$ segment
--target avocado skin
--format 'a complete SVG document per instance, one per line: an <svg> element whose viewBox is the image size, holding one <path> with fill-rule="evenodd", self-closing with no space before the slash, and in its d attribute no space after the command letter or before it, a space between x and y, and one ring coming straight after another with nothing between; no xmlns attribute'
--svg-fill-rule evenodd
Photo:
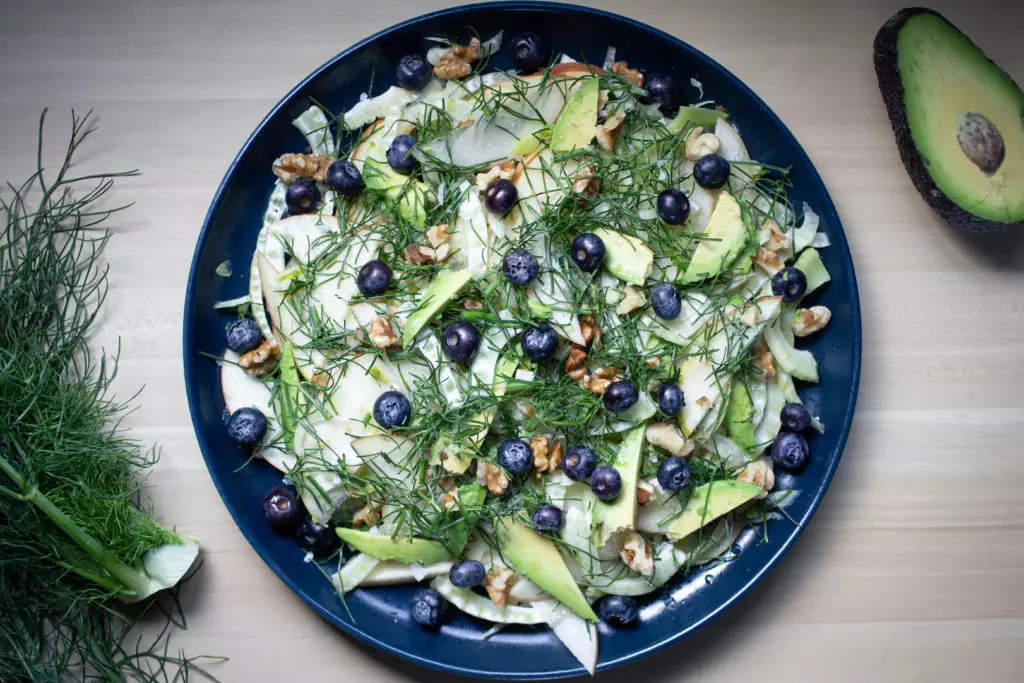
<svg viewBox="0 0 1024 683"><path fill-rule="evenodd" d="M879 29L874 42L874 64L880 90L893 130L902 161L913 183L925 201L953 227L967 231L1002 231L1008 228L1024 227L1024 223L1003 223L979 218L954 203L934 184L919 154L909 128L904 102L905 94L898 65L897 38L900 30L911 17L924 13L930 14L937 17L959 32L955 26L939 13L927 8L911 7L899 11ZM1004 73L999 66L986 57L990 67Z"/></svg>

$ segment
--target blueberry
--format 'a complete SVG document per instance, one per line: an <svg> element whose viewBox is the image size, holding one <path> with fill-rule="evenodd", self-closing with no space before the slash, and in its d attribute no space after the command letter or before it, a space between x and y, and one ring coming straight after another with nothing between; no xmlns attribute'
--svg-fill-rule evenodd
<svg viewBox="0 0 1024 683"><path fill-rule="evenodd" d="M244 446L254 446L262 441L267 429L267 420L263 413L253 407L244 407L232 412L227 425L227 434L237 443Z"/></svg>
<svg viewBox="0 0 1024 683"><path fill-rule="evenodd" d="M412 156L411 151L416 143L416 139L409 135L398 135L393 139L391 144L387 150L386 155L389 166L395 171L403 175L410 175L415 168L416 164L416 159Z"/></svg>
<svg viewBox="0 0 1024 683"><path fill-rule="evenodd" d="M805 274L799 269L793 266L789 266L784 268L774 275L771 281L771 287L774 295L782 297L782 302L787 303L791 303L800 299L806 291L807 284Z"/></svg>
<svg viewBox="0 0 1024 683"><path fill-rule="evenodd" d="M569 478L575 481L586 481L593 473L597 465L596 455L593 449L588 446L582 445L577 445L567 449L562 462L562 469Z"/></svg>
<svg viewBox="0 0 1024 683"><path fill-rule="evenodd" d="M505 277L515 285L525 285L532 281L539 273L539 262L533 254L524 250L519 250L508 253L503 259L502 268Z"/></svg>
<svg viewBox="0 0 1024 683"><path fill-rule="evenodd" d="M680 91L675 81L671 76L662 74L653 74L646 78L645 82L645 86L650 100L659 104L662 112L668 114L678 107L681 100Z"/></svg>
<svg viewBox="0 0 1024 683"><path fill-rule="evenodd" d="M668 283L661 283L653 288L651 295L651 303L654 313L660 318L667 320L671 320L677 318L681 311L681 298L678 292L674 286Z"/></svg>
<svg viewBox="0 0 1024 683"><path fill-rule="evenodd" d="M532 73L544 66L546 61L543 41L539 36L533 33L524 33L515 38L511 44L512 57L517 70L522 73Z"/></svg>
<svg viewBox="0 0 1024 683"><path fill-rule="evenodd" d="M433 629L438 628L446 611L447 603L443 597L436 591L430 588L421 588L414 594L411 604L411 612L414 619L423 627Z"/></svg>
<svg viewBox="0 0 1024 683"><path fill-rule="evenodd" d="M564 525L564 516L562 510L552 505L544 505L535 511L532 517L533 526L538 531L542 532L555 533L561 530Z"/></svg>
<svg viewBox="0 0 1024 683"><path fill-rule="evenodd" d="M432 74L432 68L420 54L411 54L402 57L399 61L396 70L396 80L399 86L409 90L420 91L430 82Z"/></svg>
<svg viewBox="0 0 1024 683"><path fill-rule="evenodd" d="M515 185L508 179L500 178L491 182L487 187L484 193L484 204L489 212L499 215L505 215L511 210L518 200L518 191Z"/></svg>
<svg viewBox="0 0 1024 683"><path fill-rule="evenodd" d="M807 441L802 435L792 432L781 432L771 446L771 456L776 467L783 471L796 472L802 469L809 456L809 447Z"/></svg>
<svg viewBox="0 0 1024 683"><path fill-rule="evenodd" d="M608 386L603 395L603 401L606 409L614 413L621 413L636 404L639 398L639 392L635 384L627 380L617 380Z"/></svg>
<svg viewBox="0 0 1024 683"><path fill-rule="evenodd" d="M263 336L257 323L251 319L241 319L231 324L228 328L225 335L227 347L236 353L243 354L256 348L263 342Z"/></svg>
<svg viewBox="0 0 1024 683"><path fill-rule="evenodd" d="M686 487L690 482L691 474L690 469L686 461L682 458L670 457L663 461L658 468L657 473L657 479L662 488L668 491L676 491Z"/></svg>
<svg viewBox="0 0 1024 683"><path fill-rule="evenodd" d="M510 438L503 441L499 444L497 451L498 463L511 474L521 474L527 472L531 467L533 458L531 447L525 439Z"/></svg>
<svg viewBox="0 0 1024 683"><path fill-rule="evenodd" d="M601 618L607 623L616 627L626 626L632 623L637 619L639 610L636 601L631 597L619 595L608 595L601 602L598 609Z"/></svg>
<svg viewBox="0 0 1024 683"><path fill-rule="evenodd" d="M475 354L479 347L481 339L480 331L471 323L463 321L457 321L450 324L443 333L443 348L446 354L451 360L462 363L466 362Z"/></svg>
<svg viewBox="0 0 1024 683"><path fill-rule="evenodd" d="M321 193L315 182L308 178L298 178L287 187L285 195L286 204L290 213L295 214L311 213L315 211L321 199Z"/></svg>
<svg viewBox="0 0 1024 683"><path fill-rule="evenodd" d="M319 524L311 519L308 519L300 525L296 534L302 547L311 552L318 557L328 556L340 547L340 539L332 527Z"/></svg>
<svg viewBox="0 0 1024 683"><path fill-rule="evenodd" d="M263 511L269 526L274 533L284 536L289 536L293 534L298 526L303 516L303 511L295 496L290 490L278 487L271 490L265 497L263 503Z"/></svg>
<svg viewBox="0 0 1024 683"><path fill-rule="evenodd" d="M464 560L454 563L449 572L449 579L452 584L458 587L469 588L480 585L484 580L486 571L484 566L481 562L473 560Z"/></svg>
<svg viewBox="0 0 1024 683"><path fill-rule="evenodd" d="M582 233L573 240L571 246L571 258L580 269L586 272L592 272L598 269L605 258L606 248L602 239L593 233Z"/></svg>
<svg viewBox="0 0 1024 683"><path fill-rule="evenodd" d="M725 158L717 154L709 154L698 159L693 168L693 176L698 185L706 189L720 189L727 183L730 173L730 164Z"/></svg>
<svg viewBox="0 0 1024 683"><path fill-rule="evenodd" d="M614 467L606 466L600 466L595 469L591 475L590 480L590 485L591 489L598 498L604 501L610 501L616 498L620 493L622 484L620 474Z"/></svg>
<svg viewBox="0 0 1024 683"><path fill-rule="evenodd" d="M659 193L656 200L658 217L668 225L681 225L688 219L690 212L690 203L686 194L675 188L669 188Z"/></svg>
<svg viewBox="0 0 1024 683"><path fill-rule="evenodd" d="M392 276L392 270L388 265L379 260L371 260L362 266L357 277L357 286L361 294L366 297L372 297L381 295L390 287Z"/></svg>
<svg viewBox="0 0 1024 683"><path fill-rule="evenodd" d="M357 195L362 191L364 184L362 176L358 168L351 162L347 160L337 160L328 167L326 175L327 184L339 194L345 197L352 197Z"/></svg>
<svg viewBox="0 0 1024 683"><path fill-rule="evenodd" d="M524 353L529 359L536 361L542 361L552 356L557 346L557 335L553 328L545 322L537 326L527 327L521 335L521 346Z"/></svg>
<svg viewBox="0 0 1024 683"><path fill-rule="evenodd" d="M811 416L807 409L800 403L786 403L782 409L780 415L782 426L786 431L797 432L804 432L811 428L812 422Z"/></svg>
<svg viewBox="0 0 1024 683"><path fill-rule="evenodd" d="M411 415L411 404L404 394L397 391L386 391L375 400L372 410L373 418L382 428L387 429L404 426L409 422Z"/></svg>
<svg viewBox="0 0 1024 683"><path fill-rule="evenodd" d="M665 415L669 417L673 417L677 416L685 404L684 397L682 390L678 384L673 382L664 382L659 387L657 393L658 406L660 411Z"/></svg>

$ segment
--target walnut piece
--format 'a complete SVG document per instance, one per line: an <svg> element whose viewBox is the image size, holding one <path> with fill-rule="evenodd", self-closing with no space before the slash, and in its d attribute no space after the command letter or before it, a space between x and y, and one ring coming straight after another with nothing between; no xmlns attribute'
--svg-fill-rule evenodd
<svg viewBox="0 0 1024 683"><path fill-rule="evenodd" d="M637 485L636 496L638 505L647 505L650 501L654 492L654 488L652 484L644 480L640 480Z"/></svg>
<svg viewBox="0 0 1024 683"><path fill-rule="evenodd" d="M755 367L759 368L763 372L766 377L770 377L775 376L776 372L775 368L774 357L768 348L762 336L755 343L752 348L752 353L755 357L753 362Z"/></svg>
<svg viewBox="0 0 1024 683"><path fill-rule="evenodd" d="M401 342L400 338L395 331L390 319L385 316L380 316L371 321L368 327L368 338L375 348L382 349L401 348Z"/></svg>
<svg viewBox="0 0 1024 683"><path fill-rule="evenodd" d="M579 321L582 335L586 345L588 348L593 345L600 346L601 338L601 330L591 315L588 314L581 317Z"/></svg>
<svg viewBox="0 0 1024 683"><path fill-rule="evenodd" d="M472 299L465 299L462 303L464 309L469 310L482 310L484 306L482 302Z"/></svg>
<svg viewBox="0 0 1024 683"><path fill-rule="evenodd" d="M368 502L365 506L354 514L352 521L353 526L366 526L370 527L375 526L380 523L382 517L381 512L381 506Z"/></svg>
<svg viewBox="0 0 1024 683"><path fill-rule="evenodd" d="M436 77L443 80L451 80L468 76L472 70L471 64L479 59L480 41L474 36L468 46L452 45L447 52L433 68L433 72Z"/></svg>
<svg viewBox="0 0 1024 683"><path fill-rule="evenodd" d="M768 274L773 276L783 269L784 265L777 253L764 247L758 247L753 260L755 264L764 270Z"/></svg>
<svg viewBox="0 0 1024 683"><path fill-rule="evenodd" d="M482 461L478 461L476 474L478 482L482 485L486 486L490 492L496 495L503 495L509 486L509 480L505 474L503 469L492 464Z"/></svg>
<svg viewBox="0 0 1024 683"><path fill-rule="evenodd" d="M620 315L625 315L643 306L647 301L642 289L635 287L631 285L627 285L624 289L624 293L623 297L619 302L616 308L616 313Z"/></svg>
<svg viewBox="0 0 1024 683"><path fill-rule="evenodd" d="M236 364L254 376L264 376L270 374L276 367L281 357L281 347L276 337L272 336L264 341L260 346L242 355Z"/></svg>
<svg viewBox="0 0 1024 683"><path fill-rule="evenodd" d="M485 191L492 182L498 179L512 180L516 176L518 168L518 161L514 160L507 160L491 168L485 172L477 174L476 179L476 186L481 191Z"/></svg>
<svg viewBox="0 0 1024 683"><path fill-rule="evenodd" d="M287 153L282 155L273 162L272 169L274 174L286 182L291 182L301 177L310 178L322 183L326 182L326 175L328 167L334 162L332 158L320 155Z"/></svg>
<svg viewBox="0 0 1024 683"><path fill-rule="evenodd" d="M488 595L491 600L497 607L502 608L507 606L510 591L517 578L515 573L506 568L497 566L485 575L484 586Z"/></svg>
<svg viewBox="0 0 1024 683"><path fill-rule="evenodd" d="M584 388L593 393L603 395L608 386L616 380L621 375L621 371L617 368L613 367L603 367L598 369L591 375L585 378L583 382Z"/></svg>
<svg viewBox="0 0 1024 683"><path fill-rule="evenodd" d="M808 309L802 308L797 310L793 316L793 332L796 337L805 337L821 330L829 324L832 316L831 311L826 306L818 305Z"/></svg>
<svg viewBox="0 0 1024 683"><path fill-rule="evenodd" d="M530 441L530 446L533 457L534 467L537 473L539 479L541 474L546 471L549 463L548 455L550 443L549 437L545 436L533 436Z"/></svg>
<svg viewBox="0 0 1024 683"><path fill-rule="evenodd" d="M601 148L607 151L613 151L617 143L625 116L623 113L615 113L608 117L605 122L597 126L596 140ZM608 91L600 91L603 93Z"/></svg>
<svg viewBox="0 0 1024 683"><path fill-rule="evenodd" d="M690 454L694 448L694 444L686 440L676 425L671 422L649 423L646 429L646 440L652 445L661 449L675 457L683 457Z"/></svg>
<svg viewBox="0 0 1024 683"><path fill-rule="evenodd" d="M572 187L574 193L583 197L590 199L595 198L599 194L601 182L599 177L596 175L597 171L596 167L592 165L587 165L579 171L575 177Z"/></svg>
<svg viewBox="0 0 1024 683"><path fill-rule="evenodd" d="M441 263L451 255L450 243L444 243L435 248L424 245L409 245L403 249L403 253L407 261L413 265L423 265Z"/></svg>
<svg viewBox="0 0 1024 683"><path fill-rule="evenodd" d="M772 464L770 460L766 458L762 458L747 464L740 472L737 476L737 480L743 482L756 484L764 490L756 497L763 500L774 487L775 483L775 477Z"/></svg>
<svg viewBox="0 0 1024 683"><path fill-rule="evenodd" d="M644 576L653 576L654 572L653 550L640 533L634 531L625 535L620 542L619 551L620 558L628 567Z"/></svg>
<svg viewBox="0 0 1024 683"><path fill-rule="evenodd" d="M445 511L449 511L457 509L459 500L457 487L452 486L441 496L441 508Z"/></svg>
<svg viewBox="0 0 1024 683"><path fill-rule="evenodd" d="M425 232L425 236L429 245L436 249L442 245L450 242L449 224L439 224L428 228Z"/></svg>
<svg viewBox="0 0 1024 683"><path fill-rule="evenodd" d="M567 375L572 381L577 382L584 380L587 374L587 369L586 365L587 357L587 353L585 349L578 345L574 344L571 349L569 354L566 359L564 368Z"/></svg>
<svg viewBox="0 0 1024 683"><path fill-rule="evenodd" d="M714 133L702 133L699 129L695 129L690 134L687 139L685 147L685 155L688 160L692 161L696 161L705 156L711 154L715 154L719 151L721 143L719 138Z"/></svg>
<svg viewBox="0 0 1024 683"><path fill-rule="evenodd" d="M642 74L639 70L630 68L628 61L617 61L612 64L610 69L613 74L623 76L633 83L637 87L642 88L644 85L644 78Z"/></svg>
<svg viewBox="0 0 1024 683"><path fill-rule="evenodd" d="M562 439L556 438L551 446L548 458L548 462L547 473L553 473L559 470L564 456L564 442Z"/></svg>
<svg viewBox="0 0 1024 683"><path fill-rule="evenodd" d="M772 219L769 219L762 225L769 230L769 238L765 245L766 248L774 252L778 252L788 248L792 242L791 238L782 231L777 222Z"/></svg>

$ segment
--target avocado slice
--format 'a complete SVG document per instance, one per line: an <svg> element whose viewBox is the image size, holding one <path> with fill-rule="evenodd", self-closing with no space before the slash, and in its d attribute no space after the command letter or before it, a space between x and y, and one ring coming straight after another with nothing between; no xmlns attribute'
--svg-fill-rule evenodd
<svg viewBox="0 0 1024 683"><path fill-rule="evenodd" d="M914 8L898 12L879 30L874 42L874 61L878 81L904 165L922 197L953 226L964 229L987 230L1024 226L1024 93L1006 72L990 61L972 41L941 15L928 9Z"/></svg>
<svg viewBox="0 0 1024 683"><path fill-rule="evenodd" d="M601 228L593 232L603 241L606 247L606 255L604 265L610 273L619 279L629 284L642 286L651 273L653 265L654 253L640 239L607 229Z"/></svg>
<svg viewBox="0 0 1024 683"><path fill-rule="evenodd" d="M647 426L642 424L626 434L621 443L613 465L621 476L621 492L612 502L597 502L594 508L593 519L593 544L596 549L602 549L616 532L635 528L637 503L636 494L636 486Z"/></svg>
<svg viewBox="0 0 1024 683"><path fill-rule="evenodd" d="M718 480L696 487L692 492L682 513L664 528L669 540L677 541L702 528L711 522L752 500L763 491L757 484L729 480Z"/></svg>
<svg viewBox="0 0 1024 683"><path fill-rule="evenodd" d="M576 91L570 97L552 128L551 147L554 152L568 152L574 149L587 147L596 135L599 97L599 78L586 78Z"/></svg>
<svg viewBox="0 0 1024 683"><path fill-rule="evenodd" d="M705 232L706 239L700 241L692 257L683 279L688 284L714 277L736 260L738 255L747 247L748 235L747 226L743 219L743 213L739 203L727 192L722 191L719 196Z"/></svg>
<svg viewBox="0 0 1024 683"><path fill-rule="evenodd" d="M806 279L806 288L804 296L808 295L831 280L830 275L823 263L817 249L809 248L803 251L793 265L802 272Z"/></svg>
<svg viewBox="0 0 1024 683"><path fill-rule="evenodd" d="M423 182L397 173L385 163L371 157L366 157L362 172L366 187L371 190L383 191L390 200L397 202L397 210L400 215L418 228L426 228L426 213L428 192L427 187Z"/></svg>
<svg viewBox="0 0 1024 683"><path fill-rule="evenodd" d="M277 394L277 410L287 450L292 452L295 432L299 422L299 414L301 395L299 375L291 341L286 341L282 349L282 357L279 365L281 390Z"/></svg>
<svg viewBox="0 0 1024 683"><path fill-rule="evenodd" d="M494 526L502 555L514 569L554 597L582 618L595 623L598 619L574 579L557 548L551 540L535 532L516 520L507 517L496 519Z"/></svg>
<svg viewBox="0 0 1024 683"><path fill-rule="evenodd" d="M752 451L756 445L756 440L754 434L753 416L754 412L752 399L748 387L742 382L738 381L733 384L725 417L731 439L744 450Z"/></svg>
<svg viewBox="0 0 1024 683"><path fill-rule="evenodd" d="M472 275L468 269L458 270L444 269L439 272L421 294L417 307L408 318L403 331L403 346L408 349L419 332L441 309L446 304L459 294L462 290L472 279Z"/></svg>
<svg viewBox="0 0 1024 683"><path fill-rule="evenodd" d="M334 529L341 540L361 552L381 560L393 560L405 563L433 564L451 559L453 555L445 545L439 541L403 536L393 538L387 535L380 535L350 528L339 527Z"/></svg>
<svg viewBox="0 0 1024 683"><path fill-rule="evenodd" d="M458 487L458 510L460 517L457 523L448 528L444 544L453 554L457 555L462 553L477 522L488 491L484 486L474 482Z"/></svg>
<svg viewBox="0 0 1024 683"><path fill-rule="evenodd" d="M714 126L719 119L724 120L728 118L728 114L719 110L702 107L692 106L680 107L678 114L667 126L668 130L673 133L678 133L684 130L687 123L691 123L697 127Z"/></svg>

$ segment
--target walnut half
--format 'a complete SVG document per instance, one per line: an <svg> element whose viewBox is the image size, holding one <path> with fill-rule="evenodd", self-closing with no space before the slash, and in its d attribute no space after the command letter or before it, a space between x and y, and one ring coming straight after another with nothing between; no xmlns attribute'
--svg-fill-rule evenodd
<svg viewBox="0 0 1024 683"><path fill-rule="evenodd" d="M482 461L478 461L476 474L478 482L482 485L486 486L490 492L496 495L503 495L509 486L509 479L501 468L481 460Z"/></svg>
<svg viewBox="0 0 1024 683"><path fill-rule="evenodd" d="M272 167L273 173L286 182L291 182L301 177L311 178L320 183L326 182L326 175L328 167L334 162L332 158L320 155L287 153L274 160Z"/></svg>
<svg viewBox="0 0 1024 683"><path fill-rule="evenodd" d="M808 309L802 308L797 310L793 316L793 332L796 337L805 337L821 330L828 325L832 316L831 311L826 306L818 305Z"/></svg>
<svg viewBox="0 0 1024 683"><path fill-rule="evenodd" d="M276 367L281 357L281 347L276 337L269 337L260 346L242 355L236 364L254 376L264 376L270 374Z"/></svg>
<svg viewBox="0 0 1024 683"><path fill-rule="evenodd" d="M436 77L443 80L449 80L461 78L469 75L472 71L471 64L479 59L480 43L479 38L473 37L468 46L452 45L447 52L433 68L433 72Z"/></svg>
<svg viewBox="0 0 1024 683"><path fill-rule="evenodd" d="M495 567L485 575L484 586L488 595L491 600L497 607L502 608L506 607L511 589L517 578L515 573L508 569L503 567Z"/></svg>
<svg viewBox="0 0 1024 683"><path fill-rule="evenodd" d="M644 576L653 576L654 570L653 551L642 535L636 532L631 532L622 538L620 542L619 553L621 559L628 567Z"/></svg>
<svg viewBox="0 0 1024 683"><path fill-rule="evenodd" d="M368 327L368 336L374 348L383 349L401 348L401 340L395 331L390 319L385 316L381 316L371 321Z"/></svg>
<svg viewBox="0 0 1024 683"><path fill-rule="evenodd" d="M628 61L617 61L612 64L610 69L613 74L623 76L633 83L637 87L642 88L644 85L644 77L640 71L629 67Z"/></svg>

